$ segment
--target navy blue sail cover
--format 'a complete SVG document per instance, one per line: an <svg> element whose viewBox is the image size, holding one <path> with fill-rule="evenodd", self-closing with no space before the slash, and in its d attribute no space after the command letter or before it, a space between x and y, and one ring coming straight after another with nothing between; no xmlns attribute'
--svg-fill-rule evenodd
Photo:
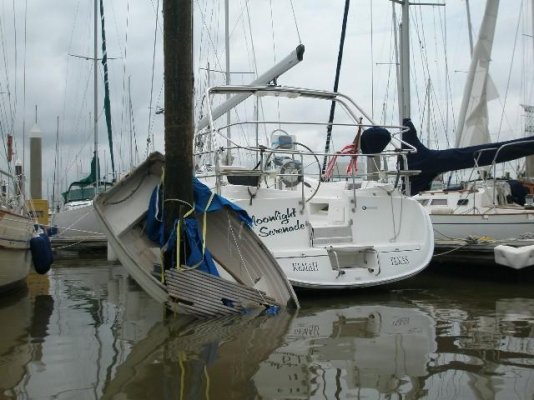
<svg viewBox="0 0 534 400"><path fill-rule="evenodd" d="M455 148L443 150L435 150L429 149L422 144L419 139L415 127L410 119L405 119L402 124L410 129L403 134L403 140L416 148L418 152L408 154L407 159L408 169L413 170L421 170L420 174L410 177L410 195L414 195L426 190L430 189L432 180L436 178L441 173L463 169L472 168L476 165L481 166L487 166L492 164L498 149L504 145L509 144L517 143L517 146L510 146L500 150L495 162L500 163L513 160L530 155L534 154L534 137L530 137L461 148ZM532 140L532 142L524 142L527 140Z"/></svg>
<svg viewBox="0 0 534 400"><path fill-rule="evenodd" d="M360 146L363 154L378 154L382 152L386 147L389 143L391 139L391 134L387 129L380 127L375 126L367 129L363 131L360 141Z"/></svg>

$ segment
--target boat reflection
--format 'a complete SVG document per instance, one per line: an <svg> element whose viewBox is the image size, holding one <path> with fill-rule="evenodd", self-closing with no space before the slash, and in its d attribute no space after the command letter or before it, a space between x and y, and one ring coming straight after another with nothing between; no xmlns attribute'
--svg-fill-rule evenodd
<svg viewBox="0 0 534 400"><path fill-rule="evenodd" d="M0 308L0 398L165 399L352 399L356 398L493 399L515 399L534 398L534 300L531 296L531 287L506 284L474 290L473 283L452 282L426 283L420 288L367 291L360 295L317 295L301 297L304 307L296 314L234 316L211 320L195 320L190 317L169 315L131 280L122 268L89 266L53 270L40 285L28 284L28 291L6 297Z"/></svg>
<svg viewBox="0 0 534 400"><path fill-rule="evenodd" d="M416 308L400 305L363 305L325 309L300 314L290 328L285 345L276 350L260 368L253 380L263 398L357 398L381 394L408 393L418 379L428 375L427 367L430 355L436 351L435 331L432 319Z"/></svg>
<svg viewBox="0 0 534 400"><path fill-rule="evenodd" d="M144 340L137 343L127 359L117 370L117 374L104 389L103 399L119 398L124 399L145 399L150 390L150 398L169 398L192 399L214 398L229 399L248 399L257 397L257 391L251 381L259 366L273 351L281 346L286 332L293 317L286 311L282 311L277 315L255 315L231 316L206 320L197 320L182 316L167 320L155 325Z"/></svg>
<svg viewBox="0 0 534 400"><path fill-rule="evenodd" d="M20 393L16 386L22 383L28 373L28 367L30 363L37 365L42 362L43 350L42 344L47 334L48 325L54 308L54 301L51 295L32 293L31 286L12 293L4 298L0 307L0 325L1 329L0 352L0 398L18 398ZM44 275L42 279L49 279Z"/></svg>

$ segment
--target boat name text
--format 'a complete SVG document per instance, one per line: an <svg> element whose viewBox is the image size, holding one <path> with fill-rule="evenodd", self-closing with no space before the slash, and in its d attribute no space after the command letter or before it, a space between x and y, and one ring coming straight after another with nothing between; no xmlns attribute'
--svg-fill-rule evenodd
<svg viewBox="0 0 534 400"><path fill-rule="evenodd" d="M270 215L259 217L255 215L251 216L254 227L260 227L257 229L259 237L267 237L301 230L305 228L305 224L301 222L297 219L297 212L296 208L287 208L283 211L277 210ZM278 223L282 226L268 226L264 224L274 223Z"/></svg>

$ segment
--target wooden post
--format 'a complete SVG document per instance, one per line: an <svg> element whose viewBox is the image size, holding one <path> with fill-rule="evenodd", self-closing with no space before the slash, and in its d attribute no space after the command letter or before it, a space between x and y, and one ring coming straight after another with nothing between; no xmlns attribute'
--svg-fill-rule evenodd
<svg viewBox="0 0 534 400"><path fill-rule="evenodd" d="M167 239L176 218L183 216L190 209L173 200L178 199L193 205L193 191L192 187L193 167L192 146L194 129L193 120L193 61L192 52L193 28L192 0L163 0L164 33L164 69L165 87L164 91L165 109L165 155L166 159L164 185L164 201L165 235ZM169 267L167 258L164 266Z"/></svg>

